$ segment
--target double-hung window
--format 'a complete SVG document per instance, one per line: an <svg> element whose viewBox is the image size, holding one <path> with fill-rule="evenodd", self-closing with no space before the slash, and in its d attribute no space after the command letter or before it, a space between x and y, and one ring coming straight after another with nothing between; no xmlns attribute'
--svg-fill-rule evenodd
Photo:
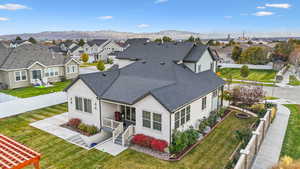
<svg viewBox="0 0 300 169"><path fill-rule="evenodd" d="M75 97L75 106L76 110L82 111L83 110L82 103L82 98L80 97Z"/></svg>
<svg viewBox="0 0 300 169"><path fill-rule="evenodd" d="M69 65L67 68L67 73L77 73L77 69L78 69L77 65Z"/></svg>
<svg viewBox="0 0 300 169"><path fill-rule="evenodd" d="M175 113L175 129L176 129L183 125L189 121L190 121L191 116L190 114L191 110L191 106L190 105L180 110Z"/></svg>
<svg viewBox="0 0 300 169"><path fill-rule="evenodd" d="M27 73L24 69L23 71L19 71L15 72L15 80L18 81L26 81L27 79Z"/></svg>
<svg viewBox="0 0 300 169"><path fill-rule="evenodd" d="M151 128L151 113L146 111L143 111L143 127L150 128Z"/></svg>
<svg viewBox="0 0 300 169"><path fill-rule="evenodd" d="M84 98L80 97L75 97L75 106L76 110L77 110L88 113L92 113L92 103L91 99Z"/></svg>
<svg viewBox="0 0 300 169"><path fill-rule="evenodd" d="M162 127L162 123L161 125L162 122L161 120L162 120L161 114L159 114L153 113L153 129L156 130L161 131Z"/></svg>

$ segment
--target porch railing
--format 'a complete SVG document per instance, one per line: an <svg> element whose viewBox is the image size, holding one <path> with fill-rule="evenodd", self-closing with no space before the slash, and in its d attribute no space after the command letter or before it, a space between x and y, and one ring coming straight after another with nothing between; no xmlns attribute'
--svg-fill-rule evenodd
<svg viewBox="0 0 300 169"><path fill-rule="evenodd" d="M113 141L115 141L116 140L118 136L122 134L124 130L123 128L123 124L121 124L116 128L114 129L112 133L113 135Z"/></svg>
<svg viewBox="0 0 300 169"><path fill-rule="evenodd" d="M130 125L125 131L122 135L122 146L128 145L130 141L130 139L135 133L135 127L134 125Z"/></svg>
<svg viewBox="0 0 300 169"><path fill-rule="evenodd" d="M113 130L119 127L119 126L123 126L123 123L121 122L116 121L111 119L105 118L103 120L103 127L105 127L113 129Z"/></svg>

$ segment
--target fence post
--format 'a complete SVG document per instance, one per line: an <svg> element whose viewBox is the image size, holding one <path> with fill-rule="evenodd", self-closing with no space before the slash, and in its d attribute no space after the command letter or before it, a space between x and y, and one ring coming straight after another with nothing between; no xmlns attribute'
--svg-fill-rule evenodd
<svg viewBox="0 0 300 169"><path fill-rule="evenodd" d="M244 169L248 169L248 156L250 152L249 151L244 149L245 150L241 150L240 153L241 154L245 155L245 158Z"/></svg>
<svg viewBox="0 0 300 169"><path fill-rule="evenodd" d="M255 156L258 152L259 148L259 144L258 135L261 134L257 131L253 131L252 133L255 137Z"/></svg>
<svg viewBox="0 0 300 169"><path fill-rule="evenodd" d="M264 140L265 136L265 131L266 133L265 129L265 125L266 119L262 118L259 120L262 122L263 126L262 136L262 140Z"/></svg>

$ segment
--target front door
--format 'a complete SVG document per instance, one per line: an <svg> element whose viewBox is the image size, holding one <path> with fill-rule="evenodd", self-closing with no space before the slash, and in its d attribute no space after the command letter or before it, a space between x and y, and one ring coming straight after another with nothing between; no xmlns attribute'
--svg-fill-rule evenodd
<svg viewBox="0 0 300 169"><path fill-rule="evenodd" d="M135 124L136 120L136 109L134 107L126 106L121 105L121 109L122 119L124 122L126 126L126 127L132 124Z"/></svg>
<svg viewBox="0 0 300 169"><path fill-rule="evenodd" d="M32 70L32 79L35 80L39 79L40 81L42 79L41 70Z"/></svg>

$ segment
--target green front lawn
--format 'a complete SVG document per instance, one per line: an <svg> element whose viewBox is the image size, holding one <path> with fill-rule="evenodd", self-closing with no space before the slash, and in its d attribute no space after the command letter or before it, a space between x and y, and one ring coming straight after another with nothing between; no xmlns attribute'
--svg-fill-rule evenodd
<svg viewBox="0 0 300 169"><path fill-rule="evenodd" d="M82 63L81 62L80 67L90 67L95 66L93 67L97 66L98 63L96 62L94 63Z"/></svg>
<svg viewBox="0 0 300 169"><path fill-rule="evenodd" d="M229 157L235 149L239 143L234 136L234 131L248 127L257 119L253 118L246 120L242 120L238 119L232 114L214 131L199 145L183 159L178 162L169 162L160 160L139 152L128 150L115 157L109 155L98 150L94 150L88 151L77 146L69 143L57 137L37 129L29 126L30 123L50 117L67 111L66 104L63 104L30 112L17 116L4 119L0 119L0 133L8 136L28 146L42 154L41 164L41 168L62 169L62 168L87 169L103 168L104 169L171 169L175 168L204 169L222 169L229 160Z"/></svg>
<svg viewBox="0 0 300 169"><path fill-rule="evenodd" d="M71 80L66 80L68 81L60 82L55 83L53 87L42 88L32 87L34 86L29 87L14 89L4 90L0 90L0 92L10 95L22 98L26 98L40 95L47 94L55 92L63 91L71 82Z"/></svg>
<svg viewBox="0 0 300 169"><path fill-rule="evenodd" d="M288 126L285 137L282 149L281 156L289 156L294 159L300 159L300 105L284 105L290 109L291 113L289 120Z"/></svg>
<svg viewBox="0 0 300 169"><path fill-rule="evenodd" d="M295 76L291 75L290 77L289 84L290 85L296 86L300 86L300 82Z"/></svg>
<svg viewBox="0 0 300 169"><path fill-rule="evenodd" d="M274 70L262 70L250 69L250 73L248 77L246 78L241 77L240 69L232 68L222 68L224 69L220 69L221 77L223 78L227 78L229 74L231 74L233 79L242 80L246 80L262 82L270 82L270 83L274 82L276 75L276 71Z"/></svg>

